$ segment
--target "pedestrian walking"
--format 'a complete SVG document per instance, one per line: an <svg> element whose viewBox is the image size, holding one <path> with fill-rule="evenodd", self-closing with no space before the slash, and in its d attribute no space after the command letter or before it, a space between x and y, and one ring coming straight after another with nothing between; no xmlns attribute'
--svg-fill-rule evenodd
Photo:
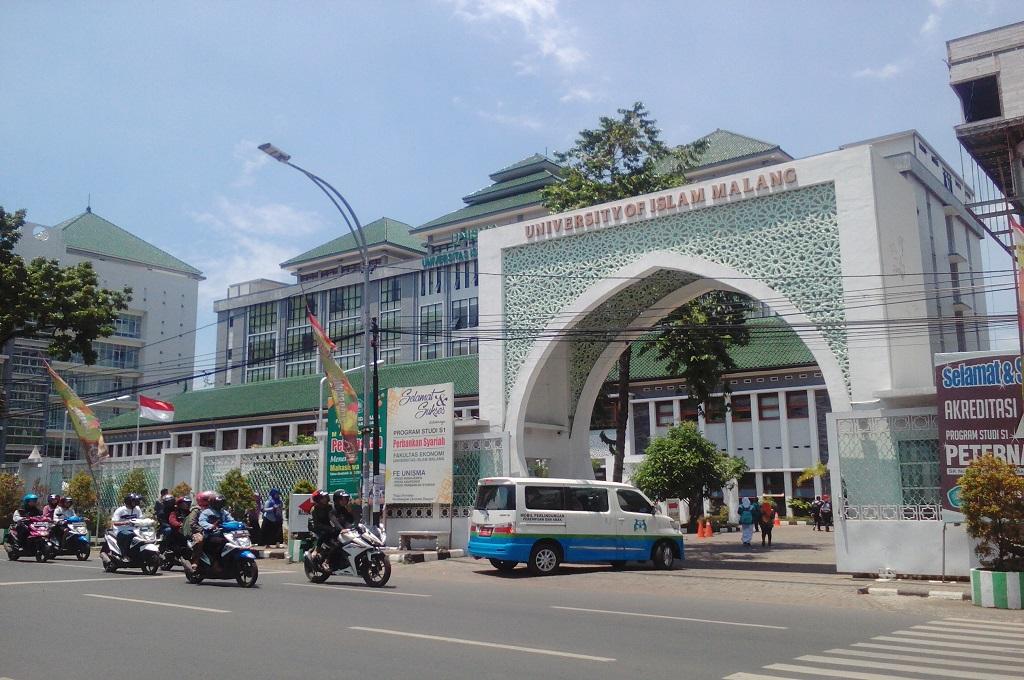
<svg viewBox="0 0 1024 680"><path fill-rule="evenodd" d="M772 541L772 532L774 527L774 523L777 513L772 502L766 499L761 503L759 514L761 529L762 546L771 547Z"/></svg>
<svg viewBox="0 0 1024 680"><path fill-rule="evenodd" d="M810 507L811 516L814 524L814 531L820 531L821 523L821 511L822 501L821 496L816 496Z"/></svg>
<svg viewBox="0 0 1024 680"><path fill-rule="evenodd" d="M755 518L755 509L750 498L742 498L739 510L739 522L741 526L741 534L742 544L750 547L752 538Z"/></svg>
<svg viewBox="0 0 1024 680"><path fill-rule="evenodd" d="M260 524L260 520L263 509L263 502L261 494L253 494L254 505L246 511L245 519L249 532L252 545L257 545L261 544L261 538L262 534Z"/></svg>
<svg viewBox="0 0 1024 680"><path fill-rule="evenodd" d="M833 507L829 495L824 495L822 498L822 504L819 512L821 517L819 519L821 526L824 526L826 532L830 531L833 521Z"/></svg>
<svg viewBox="0 0 1024 680"><path fill-rule="evenodd" d="M262 538L264 545L268 547L277 546L283 543L283 504L280 491L276 489L270 489L269 496L263 506L263 513Z"/></svg>

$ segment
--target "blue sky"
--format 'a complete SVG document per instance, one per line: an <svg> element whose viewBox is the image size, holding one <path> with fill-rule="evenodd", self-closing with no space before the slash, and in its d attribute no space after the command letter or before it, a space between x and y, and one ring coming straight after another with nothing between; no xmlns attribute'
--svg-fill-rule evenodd
<svg viewBox="0 0 1024 680"><path fill-rule="evenodd" d="M342 190L365 223L384 215L417 225L460 206L460 197L487 184L487 173L532 153L565 149L580 129L638 99L646 102L670 143L684 143L719 127L778 143L795 158L830 150L842 144L909 128L917 128L956 168L960 161L952 127L961 120L957 102L947 83L944 40L1024 19L1021 3L1011 0L921 0L787 3L633 2L534 0L423 0L416 2L247 2L8 2L0 5L0 94L0 206L28 209L30 221L51 225L83 211L90 192L94 211L205 271L209 279L201 286L199 324L212 322L211 304L230 283L260 276L283 278L276 263L341 233L333 209L307 180L259 155L254 146L269 139ZM213 334L199 333L197 354L213 352Z"/></svg>

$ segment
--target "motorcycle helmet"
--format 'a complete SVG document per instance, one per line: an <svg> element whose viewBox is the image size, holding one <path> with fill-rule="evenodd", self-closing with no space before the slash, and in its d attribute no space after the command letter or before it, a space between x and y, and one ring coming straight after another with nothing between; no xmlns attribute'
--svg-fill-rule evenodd
<svg viewBox="0 0 1024 680"><path fill-rule="evenodd" d="M38 494L30 493L23 496L23 508L27 509L30 504L36 504L38 500Z"/></svg>
<svg viewBox="0 0 1024 680"><path fill-rule="evenodd" d="M209 502L209 506L214 510L219 512L224 509L225 503L225 499L222 495L216 494Z"/></svg>
<svg viewBox="0 0 1024 680"><path fill-rule="evenodd" d="M174 506L175 502L174 496L169 494L162 497L161 501L165 509L169 509Z"/></svg>
<svg viewBox="0 0 1024 680"><path fill-rule="evenodd" d="M55 507L60 501L60 496L56 494L50 494L47 498L47 504L51 506L51 507Z"/></svg>
<svg viewBox="0 0 1024 680"><path fill-rule="evenodd" d="M336 506L341 505L345 505L351 500L351 496L347 491L343 490L337 490L333 493L332 498L333 502Z"/></svg>
<svg viewBox="0 0 1024 680"><path fill-rule="evenodd" d="M65 508L69 508L73 506L74 500L71 496L64 496L60 501L61 506Z"/></svg>
<svg viewBox="0 0 1024 680"><path fill-rule="evenodd" d="M311 499L314 504L318 503L322 500L327 501L329 497L325 491L319 489L311 494Z"/></svg>
<svg viewBox="0 0 1024 680"><path fill-rule="evenodd" d="M203 491L196 495L195 501L198 506L203 509L207 508L212 497L215 495L214 492L208 491Z"/></svg>
<svg viewBox="0 0 1024 680"><path fill-rule="evenodd" d="M178 509L186 511L190 510L192 503L192 499L187 496L183 496L177 500L175 505Z"/></svg>
<svg viewBox="0 0 1024 680"><path fill-rule="evenodd" d="M133 508L139 506L142 500L140 495L136 493L130 493L124 497L124 505L129 508Z"/></svg>

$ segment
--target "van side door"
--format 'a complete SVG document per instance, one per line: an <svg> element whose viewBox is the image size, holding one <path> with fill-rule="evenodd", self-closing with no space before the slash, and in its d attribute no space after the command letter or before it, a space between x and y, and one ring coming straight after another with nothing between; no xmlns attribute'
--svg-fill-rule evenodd
<svg viewBox="0 0 1024 680"><path fill-rule="evenodd" d="M652 534L655 528L653 506L636 490L619 488L615 494L619 509L616 519L618 526L618 559L627 560L649 560L653 543Z"/></svg>
<svg viewBox="0 0 1024 680"><path fill-rule="evenodd" d="M566 561L583 562L608 561L617 559L618 549L617 529L613 526L609 504L608 489L599 487L572 486L565 489L566 516L567 518Z"/></svg>

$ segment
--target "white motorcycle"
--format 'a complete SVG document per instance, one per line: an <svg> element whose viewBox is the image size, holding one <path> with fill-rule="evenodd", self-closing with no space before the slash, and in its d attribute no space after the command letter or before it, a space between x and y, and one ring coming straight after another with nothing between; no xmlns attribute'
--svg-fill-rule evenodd
<svg viewBox="0 0 1024 680"><path fill-rule="evenodd" d="M156 575L161 564L161 560L155 520L144 518L142 519L133 519L107 530L104 544L100 552L104 570L111 573L120 568L140 568L145 575ZM131 525L132 533L127 551L123 553L118 540L119 529Z"/></svg>
<svg viewBox="0 0 1024 680"><path fill-rule="evenodd" d="M386 537L382 526L371 532L364 524L359 524L352 528L341 531L338 540L341 546L335 546L327 556L322 554L317 550L316 539L313 535L303 542L303 561L305 574L312 583L323 583L332 575L360 577L371 587L383 587L390 579L392 567L384 548Z"/></svg>

